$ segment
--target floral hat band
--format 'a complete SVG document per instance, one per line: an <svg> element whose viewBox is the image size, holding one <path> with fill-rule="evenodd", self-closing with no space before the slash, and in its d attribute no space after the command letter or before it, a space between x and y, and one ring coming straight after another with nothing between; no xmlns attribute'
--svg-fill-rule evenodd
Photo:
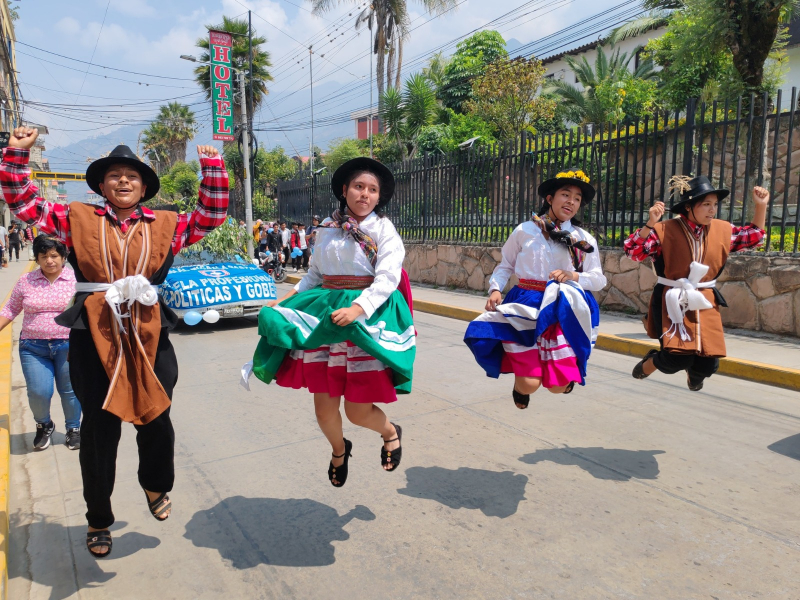
<svg viewBox="0 0 800 600"><path fill-rule="evenodd" d="M544 199L553 194L559 189L567 185L576 185L581 189L582 199L582 205L589 202L595 197L595 190L590 182L590 178L581 170L578 169L559 172L553 177L541 183L538 189L539 196Z"/></svg>
<svg viewBox="0 0 800 600"><path fill-rule="evenodd" d="M582 170L561 172L556 175L557 179L567 178L574 179L578 179L586 183L590 183L590 179Z"/></svg>

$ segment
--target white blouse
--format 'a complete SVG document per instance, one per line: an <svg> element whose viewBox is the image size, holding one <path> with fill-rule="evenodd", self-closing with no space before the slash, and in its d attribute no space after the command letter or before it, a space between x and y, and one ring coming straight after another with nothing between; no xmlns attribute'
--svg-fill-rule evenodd
<svg viewBox="0 0 800 600"><path fill-rule="evenodd" d="M405 253L404 245L394 226L388 218L380 218L373 212L364 219L359 225L362 231L374 239L378 247L378 255L376 266L372 267L365 253L349 234L340 228L319 227L308 274L293 288L299 293L321 285L323 275L336 276L348 275L355 276L374 276L374 282L354 302L362 307L368 320L399 286ZM323 225L331 222L331 218L325 218Z"/></svg>
<svg viewBox="0 0 800 600"><path fill-rule="evenodd" d="M516 274L518 278L542 281L548 281L550 272L557 270L575 272L568 249L562 244L546 238L540 228L531 221L526 221L518 226L509 237L502 249L502 261L495 269L490 280L490 292L503 290L512 274ZM596 248L594 252L585 254L583 272L579 274L577 283L586 291L600 291L606 286L607 280L603 273L597 243L592 235L568 221L562 225L562 230L571 231L574 238L586 241Z"/></svg>

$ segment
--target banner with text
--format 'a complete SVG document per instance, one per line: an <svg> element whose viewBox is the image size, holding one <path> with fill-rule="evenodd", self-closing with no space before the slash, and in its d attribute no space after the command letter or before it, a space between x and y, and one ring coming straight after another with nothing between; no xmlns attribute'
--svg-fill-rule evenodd
<svg viewBox="0 0 800 600"><path fill-rule="evenodd" d="M224 32L211 30L209 34L210 74L211 78L212 100L213 140L230 141L234 140L232 72L231 66L232 38L231 34Z"/></svg>

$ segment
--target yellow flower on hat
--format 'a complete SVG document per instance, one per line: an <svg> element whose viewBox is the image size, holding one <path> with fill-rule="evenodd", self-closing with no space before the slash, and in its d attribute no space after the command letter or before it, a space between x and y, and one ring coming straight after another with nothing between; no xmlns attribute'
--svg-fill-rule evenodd
<svg viewBox="0 0 800 600"><path fill-rule="evenodd" d="M556 175L556 178L565 178L578 179L586 183L590 182L589 176L586 176L584 172L579 170L580 171L573 171L561 172Z"/></svg>

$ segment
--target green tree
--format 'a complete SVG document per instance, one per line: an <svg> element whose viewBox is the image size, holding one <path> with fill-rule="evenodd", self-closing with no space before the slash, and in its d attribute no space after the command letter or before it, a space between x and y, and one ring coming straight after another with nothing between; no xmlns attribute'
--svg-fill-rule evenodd
<svg viewBox="0 0 800 600"><path fill-rule="evenodd" d="M328 169L332 172L347 161L358 157L369 156L369 149L362 143L358 140L350 138L339 138L332 141L325 157Z"/></svg>
<svg viewBox="0 0 800 600"><path fill-rule="evenodd" d="M413 158L417 151L417 138L423 127L433 124L437 114L437 104L434 90L422 74L416 74L406 81L405 88L402 93L396 88L387 90L381 98L381 116L386 126L387 132L394 137L397 144L400 148L402 158Z"/></svg>
<svg viewBox="0 0 800 600"><path fill-rule="evenodd" d="M581 87L563 81L551 80L548 85L548 91L555 95L573 110L576 117L583 123L603 123L612 120L622 120L626 115L623 106L625 93L618 93L629 86L635 86L637 80L646 80L654 78L656 74L652 60L646 58L632 73L629 66L636 53L627 54L612 48L611 55L606 54L602 46L598 46L594 65L590 65L586 58L566 57L566 61ZM631 114L626 116L633 118L640 115ZM609 95L608 90L614 90L614 95Z"/></svg>
<svg viewBox="0 0 800 600"><path fill-rule="evenodd" d="M161 198L179 206L182 211L192 210L196 202L200 181L199 177L200 166L197 160L189 162L178 162L165 174L160 177L161 185L159 193Z"/></svg>
<svg viewBox="0 0 800 600"><path fill-rule="evenodd" d="M496 142L495 133L493 127L479 116L472 114L462 114L456 113L450 109L445 109L446 122L422 128L418 138L418 152L445 153L455 151L462 143L475 138L473 146L482 146L491 145Z"/></svg>
<svg viewBox="0 0 800 600"><path fill-rule="evenodd" d="M540 95L546 69L538 59L527 60L521 57L516 59L498 59L487 66L485 73L473 80L472 100L467 101L464 105L466 112L480 116L494 126L502 139L511 139L519 135L523 130L531 129L534 121L541 118L546 119L554 115L556 102Z"/></svg>
<svg viewBox="0 0 800 600"><path fill-rule="evenodd" d="M376 71L376 79L379 97L388 89L400 87L403 58L403 47L408 35L408 0L373 0L357 15L355 25L357 29L365 25L373 37L373 52L377 58ZM429 14L439 15L457 6L457 0L418 0ZM314 12L320 14L325 12L340 4L348 3L361 5L361 0L311 0Z"/></svg>
<svg viewBox="0 0 800 600"><path fill-rule="evenodd" d="M492 30L483 30L458 43L456 51L445 68L437 94L443 105L458 112L463 112L463 104L472 98L472 80L483 74L490 63L500 59L508 59L508 54L505 48L505 41L499 32Z"/></svg>
<svg viewBox="0 0 800 600"><path fill-rule="evenodd" d="M432 56L428 61L427 66L423 68L422 73L435 89L440 89L443 85L445 73L447 67L451 61L451 58L445 57L443 51L439 51Z"/></svg>

